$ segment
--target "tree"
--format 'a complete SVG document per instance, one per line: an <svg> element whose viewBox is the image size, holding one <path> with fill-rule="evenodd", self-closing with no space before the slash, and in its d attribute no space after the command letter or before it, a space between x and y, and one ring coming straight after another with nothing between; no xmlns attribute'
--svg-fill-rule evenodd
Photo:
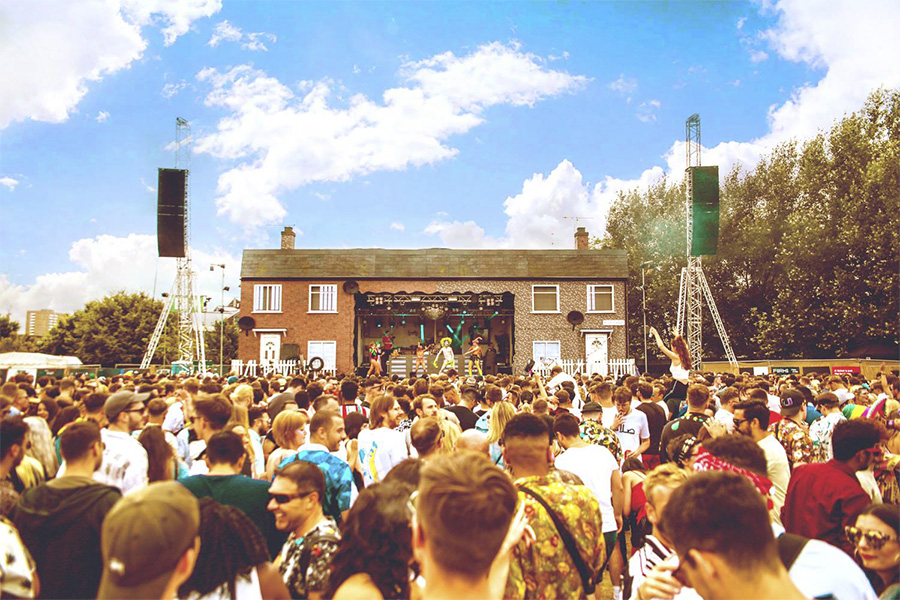
<svg viewBox="0 0 900 600"><path fill-rule="evenodd" d="M238 342L238 337L239 331L235 319L229 318L224 319L224 327L223 350L224 359L223 363L226 369L230 368L231 360L237 358ZM214 368L220 364L219 353L220 325L218 322L205 332L206 357L211 363Z"/></svg>
<svg viewBox="0 0 900 600"><path fill-rule="evenodd" d="M0 353L9 352L33 352L35 345L33 339L27 336L18 334L19 324L17 321L13 321L7 314L0 316Z"/></svg>
<svg viewBox="0 0 900 600"><path fill-rule="evenodd" d="M10 338L18 334L19 323L10 319L9 315L2 315L0 318L0 340Z"/></svg>

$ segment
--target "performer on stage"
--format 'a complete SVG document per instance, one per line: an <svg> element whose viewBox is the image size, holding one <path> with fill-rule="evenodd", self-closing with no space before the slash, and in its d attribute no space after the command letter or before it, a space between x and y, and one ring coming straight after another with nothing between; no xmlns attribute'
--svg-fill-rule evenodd
<svg viewBox="0 0 900 600"><path fill-rule="evenodd" d="M437 367L437 363L438 357L442 357L443 361L438 372L442 374L444 370L448 368L453 368L455 365L455 357L451 346L452 342L451 338L446 337L441 339L441 348L436 355L434 362L434 366Z"/></svg>
<svg viewBox="0 0 900 600"><path fill-rule="evenodd" d="M413 372L414 371L418 376L420 367L423 375L427 375L427 369L425 355L428 350L423 341L419 341L416 346Z"/></svg>
<svg viewBox="0 0 900 600"><path fill-rule="evenodd" d="M385 330L384 333L381 344L382 353L380 358L381 364L381 370L384 374L389 372L389 362L393 356L393 344L394 338L389 330Z"/></svg>
<svg viewBox="0 0 900 600"><path fill-rule="evenodd" d="M470 348L462 356L469 356L468 371L468 375L472 377L472 366L475 365L479 375L483 377L483 368L482 364L483 362L482 349L480 345L482 338L480 337L476 337L471 342Z"/></svg>
<svg viewBox="0 0 900 600"><path fill-rule="evenodd" d="M370 366L366 377L373 375L381 377L382 371L380 359L382 352L379 342L372 342L367 349L370 362Z"/></svg>

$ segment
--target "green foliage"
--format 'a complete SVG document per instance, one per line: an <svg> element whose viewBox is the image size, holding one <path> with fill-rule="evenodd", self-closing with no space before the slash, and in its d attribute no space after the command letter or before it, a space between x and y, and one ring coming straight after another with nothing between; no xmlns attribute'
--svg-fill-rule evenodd
<svg viewBox="0 0 900 600"><path fill-rule="evenodd" d="M109 366L119 363L140 363L154 330L163 306L162 302L151 298L144 293L132 294L119 292L102 299L90 302L70 316L62 319L39 343L40 351L53 354L78 356L84 364L101 364ZM165 333L157 350L154 362L160 362L165 358L174 358L177 344L176 331L177 315L173 312L169 317Z"/></svg>
<svg viewBox="0 0 900 600"><path fill-rule="evenodd" d="M11 320L8 315L2 315L0 318L0 340L13 337L17 334L20 324L16 321Z"/></svg>
<svg viewBox="0 0 900 600"><path fill-rule="evenodd" d="M230 366L231 360L237 358L238 342L238 337L239 331L235 319L227 318L224 321L223 352L226 369ZM216 321L210 329L205 332L206 356L207 361L211 362L216 369L220 362L219 355L220 323Z"/></svg>
<svg viewBox="0 0 900 600"><path fill-rule="evenodd" d="M840 356L858 345L873 342L896 343L898 337L900 210L900 90L878 90L871 95L861 110L836 123L831 130L801 144L794 141L779 145L749 173L737 167L722 180L719 254L704 258L704 269L736 355L774 358ZM658 270L647 271L648 322L661 330L676 323L680 268L685 265L685 226L683 186L663 180L648 190L622 193L610 210L606 236L597 243L602 247L627 249L630 263L629 333L633 357L641 354L640 264L649 259ZM724 354L709 315L704 313L704 358L721 358Z"/></svg>

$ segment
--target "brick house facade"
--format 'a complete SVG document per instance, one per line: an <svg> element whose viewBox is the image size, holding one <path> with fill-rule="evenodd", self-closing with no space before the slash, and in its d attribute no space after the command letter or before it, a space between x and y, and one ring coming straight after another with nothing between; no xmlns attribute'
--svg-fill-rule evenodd
<svg viewBox="0 0 900 600"><path fill-rule="evenodd" d="M238 359L260 361L321 355L329 368L347 374L368 363L365 346L388 332L402 355L411 357L417 340L436 341L454 331L460 332L455 354L465 351L471 337L478 335L495 344L500 370L521 372L529 360L546 358L601 360L626 358L627 261L625 251L580 249L572 250L460 250L438 249L412 250L361 249L347 250L294 250L289 237L282 250L245 250L242 258L241 315L245 329L239 336ZM444 313L438 318L426 317L427 298ZM586 240L587 233L580 229L575 238Z"/></svg>

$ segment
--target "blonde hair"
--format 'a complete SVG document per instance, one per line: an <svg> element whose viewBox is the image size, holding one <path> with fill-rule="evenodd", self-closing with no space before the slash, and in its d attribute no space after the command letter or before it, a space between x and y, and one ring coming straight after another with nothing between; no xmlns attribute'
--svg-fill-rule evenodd
<svg viewBox="0 0 900 600"><path fill-rule="evenodd" d="M246 430L250 430L248 411L247 407L240 404L235 404L233 407L233 413L231 423L243 426Z"/></svg>
<svg viewBox="0 0 900 600"><path fill-rule="evenodd" d="M240 404L246 406L252 405L254 395L252 386L245 384L239 384L230 395L230 399L236 404Z"/></svg>
<svg viewBox="0 0 900 600"><path fill-rule="evenodd" d="M653 504L653 494L656 488L662 488L675 489L687 480L689 472L673 463L665 463L654 468L646 477L643 482L643 488L645 496L650 503Z"/></svg>
<svg viewBox="0 0 900 600"><path fill-rule="evenodd" d="M507 423L515 416L516 412L514 405L508 402L502 401L496 404L491 410L488 438L488 443L497 443L501 438L504 429Z"/></svg>
<svg viewBox="0 0 900 600"><path fill-rule="evenodd" d="M309 421L308 413L302 409L297 410L283 411L278 414L273 422L272 427L273 436L277 445L281 448L285 448L290 449L294 446L296 438L296 431L300 428L305 426Z"/></svg>
<svg viewBox="0 0 900 600"><path fill-rule="evenodd" d="M440 452L443 454L451 453L455 450L457 441L462 433L461 428L452 421L441 419L440 421L440 425L442 432L441 447Z"/></svg>
<svg viewBox="0 0 900 600"><path fill-rule="evenodd" d="M51 479L55 476L58 469L57 457L55 452L51 430L43 418L31 416L24 419L28 427L26 434L26 440L30 441L30 448L26 453L40 462L44 469L47 479Z"/></svg>

